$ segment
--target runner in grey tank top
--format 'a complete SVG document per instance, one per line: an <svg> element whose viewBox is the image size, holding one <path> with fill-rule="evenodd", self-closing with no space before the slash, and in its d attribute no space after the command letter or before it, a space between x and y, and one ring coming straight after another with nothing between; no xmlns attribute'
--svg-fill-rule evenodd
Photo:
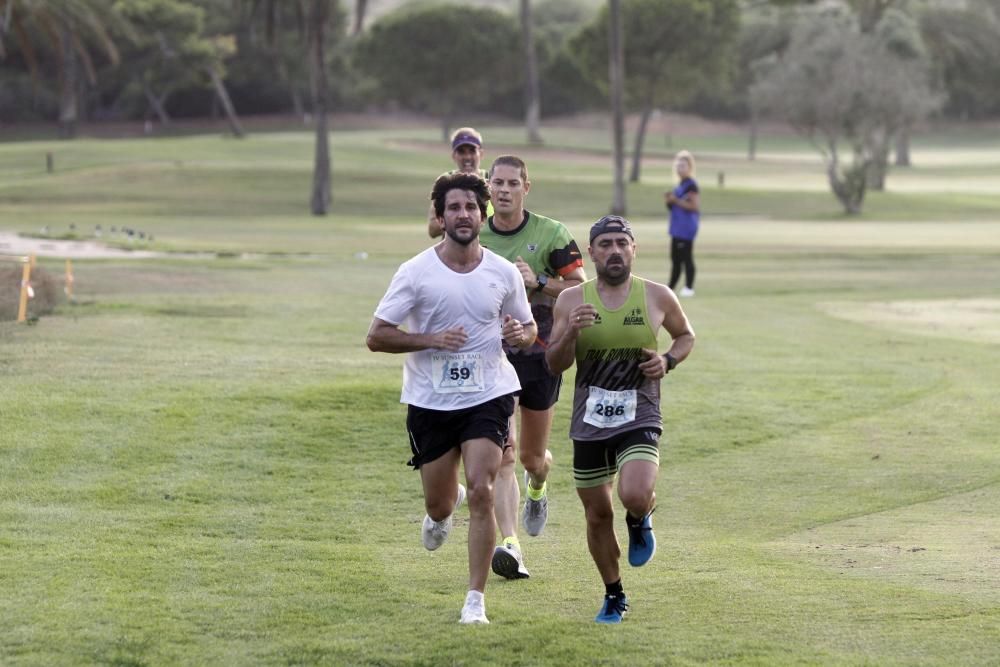
<svg viewBox="0 0 1000 667"><path fill-rule="evenodd" d="M631 566L642 566L654 556L656 544L651 518L655 503L655 485L659 464L658 441L662 431L659 385L663 377L688 356L694 344L694 334L675 294L666 286L630 274L636 250L632 228L626 219L614 215L602 217L591 229L589 253L598 278L566 290L558 296L553 315L553 330L546 358L552 372L560 373L577 363L571 434L574 446L574 479L586 514L587 543L606 589L604 602L595 619L598 623L620 623L630 606L620 578L618 542L614 527L613 485L618 477L618 494L627 512L625 519L629 536L628 559ZM657 333L662 326L673 339L666 354L657 354Z"/></svg>

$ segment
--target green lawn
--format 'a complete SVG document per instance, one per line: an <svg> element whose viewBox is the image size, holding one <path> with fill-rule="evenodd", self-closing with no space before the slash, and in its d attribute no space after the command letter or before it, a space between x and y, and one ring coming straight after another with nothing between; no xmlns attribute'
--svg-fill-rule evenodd
<svg viewBox="0 0 1000 667"><path fill-rule="evenodd" d="M522 539L532 579L510 583L491 576L486 595L491 626L465 627L456 624L466 585L465 513L447 543L437 552L424 552L418 537L423 510L419 480L408 468L403 406L398 403L402 357L369 353L363 343L372 312L398 264L427 246L423 220L430 179L449 165L434 128L334 133L335 205L328 219L307 216L311 139L306 133L273 132L238 141L214 137L0 144L0 231L130 226L156 234L150 248L176 254L154 259L75 261L77 301L29 326L0 322L0 664L577 665L717 664L992 665L1000 663L1000 451L997 446L1000 321L1000 191L1000 151L993 140L950 149L945 136L917 139L914 172L890 175L888 192L871 194L861 219L844 219L823 184L822 168L805 147L782 139L752 164L739 157L743 138L690 138L710 148L700 161L705 215L697 249L697 297L683 302L699 338L691 359L666 381L664 445L655 520L659 551L648 567L623 572L633 611L622 627L597 627L592 620L604 592L585 545L582 511L572 486L568 420L569 372L552 437L551 519L542 537ZM485 128L506 149L526 155L534 184L528 206L566 221L579 239L611 200L605 142L594 132L579 140L588 152L576 156L575 132L554 129L545 149L525 149L517 128ZM636 273L663 281L668 269L662 198L670 161L655 154L628 195L640 247ZM923 177L941 185L930 193L904 187ZM46 150L56 153L56 174L43 173ZM38 260L58 275L60 260Z"/></svg>

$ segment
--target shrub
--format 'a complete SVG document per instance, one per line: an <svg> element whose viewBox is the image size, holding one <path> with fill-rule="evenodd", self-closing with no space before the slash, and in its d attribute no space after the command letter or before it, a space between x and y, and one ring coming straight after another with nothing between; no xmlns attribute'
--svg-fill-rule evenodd
<svg viewBox="0 0 1000 667"><path fill-rule="evenodd" d="M44 269L36 266L31 272L31 284L34 291L34 298L28 300L28 318L35 318L49 314L53 311L56 305L60 291L60 280ZM0 320L16 320L18 312L22 271L22 265L0 266Z"/></svg>

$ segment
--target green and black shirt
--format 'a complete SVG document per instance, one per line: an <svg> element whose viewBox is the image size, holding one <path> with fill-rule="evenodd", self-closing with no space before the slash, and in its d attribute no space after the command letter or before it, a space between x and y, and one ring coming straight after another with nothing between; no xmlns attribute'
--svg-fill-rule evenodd
<svg viewBox="0 0 1000 667"><path fill-rule="evenodd" d="M582 283L584 302L594 305L598 313L594 325L581 330L576 343L576 379L570 435L573 440L589 441L604 440L627 431L649 427L662 428L660 405L660 381L646 378L638 366L644 359L642 348L656 350L658 323L651 322L646 307L646 280L633 276L628 298L622 306L612 311L605 307L598 296L595 279Z"/></svg>
<svg viewBox="0 0 1000 667"><path fill-rule="evenodd" d="M521 257L531 268L536 275L544 273L551 277L564 277L583 264L581 253L569 230L560 222L525 210L523 222L515 230L505 231L496 229L492 215L480 233L480 244L512 262ZM551 333L552 325L552 314L555 298L535 289L528 294L533 316L538 327L538 336L535 343L527 350L507 349L509 355L543 356Z"/></svg>

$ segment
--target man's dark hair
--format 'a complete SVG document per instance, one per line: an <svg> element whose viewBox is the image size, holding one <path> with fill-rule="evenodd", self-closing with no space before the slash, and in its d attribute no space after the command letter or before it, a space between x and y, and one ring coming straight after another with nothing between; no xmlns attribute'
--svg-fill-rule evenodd
<svg viewBox="0 0 1000 667"><path fill-rule="evenodd" d="M521 158L511 155L503 155L496 158L493 162L490 169L490 175L491 179L496 166L501 165L511 166L519 169L520 171L522 181L527 181L528 178L526 164Z"/></svg>
<svg viewBox="0 0 1000 667"><path fill-rule="evenodd" d="M444 174L435 181L430 197L433 203L436 216L440 218L443 217L446 197L448 192L455 189L471 191L475 194L482 217L486 219L486 207L491 198L487 183L477 174L470 174L458 172Z"/></svg>

